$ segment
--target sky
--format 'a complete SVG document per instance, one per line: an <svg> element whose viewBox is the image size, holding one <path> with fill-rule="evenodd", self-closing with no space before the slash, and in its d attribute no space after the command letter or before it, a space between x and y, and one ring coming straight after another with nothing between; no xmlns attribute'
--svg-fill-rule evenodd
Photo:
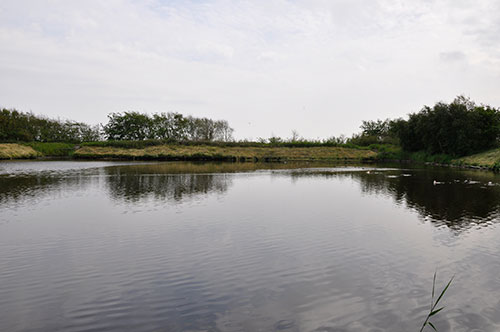
<svg viewBox="0 0 500 332"><path fill-rule="evenodd" d="M90 124L105 123L110 112L136 111L149 113L166 112L228 120L238 139L254 139L274 136L289 137L294 129L304 138L325 138L358 132L361 121L401 117L439 101L450 102L458 95L468 96L477 102L500 107L500 0L417 0L401 1L379 0L265 0L261 1L197 0L188 1L148 0L139 1L125 0L1 0L0 5L0 106L52 117L86 122Z"/></svg>

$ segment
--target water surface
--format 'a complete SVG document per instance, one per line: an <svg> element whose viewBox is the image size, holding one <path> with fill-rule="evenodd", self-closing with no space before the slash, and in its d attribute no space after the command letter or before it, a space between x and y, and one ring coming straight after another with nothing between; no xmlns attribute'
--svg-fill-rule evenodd
<svg viewBox="0 0 500 332"><path fill-rule="evenodd" d="M500 178L492 173L446 169L295 164L231 164L58 162L9 162L0 164L0 331L399 331L417 331L429 306L433 272L438 269L438 283L441 287L454 274L455 279L444 300L447 307L434 322L440 331L499 331L500 324Z"/></svg>

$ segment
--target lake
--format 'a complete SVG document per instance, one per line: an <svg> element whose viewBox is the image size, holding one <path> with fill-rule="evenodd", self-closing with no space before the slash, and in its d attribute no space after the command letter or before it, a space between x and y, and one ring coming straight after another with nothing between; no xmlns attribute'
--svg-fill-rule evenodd
<svg viewBox="0 0 500 332"><path fill-rule="evenodd" d="M500 176L489 172L383 165L252 164L139 163L54 161L40 162L0 162L0 331L418 331L429 309L433 274L437 270L437 287L440 291L453 275L454 281L442 300L446 308L436 316L434 322L439 331L500 331Z"/></svg>

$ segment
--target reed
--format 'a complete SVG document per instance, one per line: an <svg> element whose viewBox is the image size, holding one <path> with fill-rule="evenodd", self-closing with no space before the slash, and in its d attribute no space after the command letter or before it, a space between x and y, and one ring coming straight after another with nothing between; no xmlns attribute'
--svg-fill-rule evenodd
<svg viewBox="0 0 500 332"><path fill-rule="evenodd" d="M437 314L442 310L446 307L443 307L445 306L438 308L437 307L440 301L443 297L445 293L448 289L454 278L455 277L452 277L444 288L435 302L434 303L435 290L435 286L437 273L436 272L434 273L433 282L431 300L430 310L420 330L420 332L422 332L426 326L430 326L433 330L437 332L437 330L433 323L430 321L431 317L435 316Z"/></svg>

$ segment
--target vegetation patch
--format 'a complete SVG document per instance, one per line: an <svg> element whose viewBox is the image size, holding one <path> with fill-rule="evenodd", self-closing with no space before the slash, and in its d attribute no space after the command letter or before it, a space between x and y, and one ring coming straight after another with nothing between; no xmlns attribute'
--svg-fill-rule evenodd
<svg viewBox="0 0 500 332"><path fill-rule="evenodd" d="M68 157L72 155L74 151L75 144L69 143L53 143L33 142L28 143L24 144L31 147L38 152L43 156L52 157Z"/></svg>
<svg viewBox="0 0 500 332"><path fill-rule="evenodd" d="M96 159L102 158L139 159L172 160L217 160L240 161L302 161L325 160L358 160L375 159L377 153L371 150L353 149L341 147L309 147L305 148L277 147L246 147L197 145L193 146L187 145L170 145L149 146L142 149L130 149L113 147L91 146L83 146L74 152L74 157Z"/></svg>
<svg viewBox="0 0 500 332"><path fill-rule="evenodd" d="M40 154L32 148L33 147L12 143L5 143L0 145L0 159L29 159L38 157Z"/></svg>
<svg viewBox="0 0 500 332"><path fill-rule="evenodd" d="M498 168L500 164L500 148L497 148L480 153L460 158L453 161L456 164L485 167L495 169L495 165Z"/></svg>

